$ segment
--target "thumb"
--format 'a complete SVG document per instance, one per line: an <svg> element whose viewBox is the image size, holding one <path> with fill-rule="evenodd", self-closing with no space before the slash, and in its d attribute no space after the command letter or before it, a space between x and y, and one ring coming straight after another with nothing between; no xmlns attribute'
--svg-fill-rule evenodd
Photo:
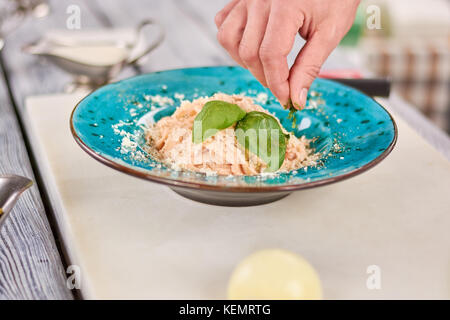
<svg viewBox="0 0 450 320"><path fill-rule="evenodd" d="M299 53L290 71L289 79L290 97L294 106L298 109L302 109L306 104L307 93L313 81L318 75L322 65L339 42L335 39L338 37L323 36L320 32L316 32L305 44Z"/></svg>

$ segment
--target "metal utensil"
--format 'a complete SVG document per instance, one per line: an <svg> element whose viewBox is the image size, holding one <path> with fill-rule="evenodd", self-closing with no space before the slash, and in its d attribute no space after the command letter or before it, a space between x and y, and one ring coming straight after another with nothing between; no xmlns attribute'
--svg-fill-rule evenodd
<svg viewBox="0 0 450 320"><path fill-rule="evenodd" d="M15 175L5 175L0 177L0 228L1 228L7 217L10 212L21 194L32 185L32 181L29 179L21 176Z"/></svg>
<svg viewBox="0 0 450 320"><path fill-rule="evenodd" d="M109 41L101 40L88 40L70 39L70 38L54 40L44 38L37 42L24 46L22 51L35 55L43 56L51 62L67 72L75 76L75 83L91 88L95 88L106 83L116 76L125 66L134 64L161 44L165 36L164 28L158 23L151 19L147 19L138 24L135 30L135 36L133 41L127 43L122 40ZM56 53L54 49L60 47L69 48L82 47L85 46L112 46L118 48L123 48L127 53L125 57L119 61L109 64L96 65L78 61ZM151 43L143 50L136 54L134 52L138 44L143 28L149 25L154 25L158 27L158 35L155 40Z"/></svg>

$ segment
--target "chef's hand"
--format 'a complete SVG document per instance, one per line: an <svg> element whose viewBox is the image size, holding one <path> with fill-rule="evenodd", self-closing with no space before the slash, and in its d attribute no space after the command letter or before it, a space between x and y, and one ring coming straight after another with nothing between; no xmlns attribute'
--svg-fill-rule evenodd
<svg viewBox="0 0 450 320"><path fill-rule="evenodd" d="M282 105L287 105L289 98L297 108L305 106L308 89L317 76L323 63L351 27L360 1L356 0L232 0L215 16L215 22L218 28L217 38L220 43L237 63L246 68L265 86L269 88L278 99ZM287 57L292 48L297 31L307 41L299 53L290 71L288 66Z"/></svg>

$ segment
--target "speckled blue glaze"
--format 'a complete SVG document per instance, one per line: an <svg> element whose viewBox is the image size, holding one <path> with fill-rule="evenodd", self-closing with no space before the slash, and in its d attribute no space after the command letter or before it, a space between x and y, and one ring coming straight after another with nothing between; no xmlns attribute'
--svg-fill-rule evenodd
<svg viewBox="0 0 450 320"><path fill-rule="evenodd" d="M312 85L308 99L309 108L297 114L297 129L293 130L291 126L291 120L287 119L288 111L282 108L268 89L261 86L249 72L239 67L206 67L172 70L142 75L104 86L91 94L79 103L72 115L72 130L77 141L82 147L97 159L122 171L173 185L192 187L204 186L237 187L249 187L267 188L291 186L293 191L298 186L308 184L316 185L340 177L344 178L374 164L388 153L392 148L396 138L395 124L387 111L372 99L360 92L348 87L328 80L318 79ZM261 93L267 93L269 98L261 106L278 116L285 128L299 136L305 135L309 139L316 139L313 146L323 154L320 166L266 177L231 177L209 176L202 174L173 171L160 165L141 149L142 141L142 130L137 123L153 107L155 120L171 115L179 104L176 94L183 94L185 99L192 100L199 96L210 96L217 92L223 92L229 94L245 94L254 98ZM137 149L147 156L143 159L137 159L121 149L121 143L125 131L136 137ZM171 106L165 107L146 100L147 95L158 95L171 98L176 102ZM120 122L121 124L115 131L112 127ZM123 130L122 135L117 132Z"/></svg>

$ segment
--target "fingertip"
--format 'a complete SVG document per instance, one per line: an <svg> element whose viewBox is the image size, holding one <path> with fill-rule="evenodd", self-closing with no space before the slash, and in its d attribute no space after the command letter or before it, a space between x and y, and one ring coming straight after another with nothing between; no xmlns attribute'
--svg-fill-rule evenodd
<svg viewBox="0 0 450 320"><path fill-rule="evenodd" d="M218 29L219 29L223 21L223 15L222 11L220 11L215 15L214 20L215 24Z"/></svg>
<svg viewBox="0 0 450 320"><path fill-rule="evenodd" d="M301 108L304 108L306 105L307 100L308 88L305 87L301 89L299 96L299 103Z"/></svg>
<svg viewBox="0 0 450 320"><path fill-rule="evenodd" d="M259 79L260 82L263 87L268 88L268 85L265 79Z"/></svg>
<svg viewBox="0 0 450 320"><path fill-rule="evenodd" d="M292 102L290 98L282 98L284 99L277 98L277 99L282 107L283 107L283 109L289 110L292 106Z"/></svg>
<svg viewBox="0 0 450 320"><path fill-rule="evenodd" d="M289 96L289 88L287 84L285 85L287 86L282 86L275 88L269 86L269 87L274 95L278 100L281 105L285 108L290 108L291 103L292 104L290 99Z"/></svg>
<svg viewBox="0 0 450 320"><path fill-rule="evenodd" d="M294 108L299 109L297 110L302 110L306 105L307 100L308 88L304 87L303 86L300 90L291 92L291 98Z"/></svg>
<svg viewBox="0 0 450 320"><path fill-rule="evenodd" d="M288 110L289 108L289 100L290 102L289 98L287 101L283 101L277 98L277 99L279 103L283 108L284 109Z"/></svg>

